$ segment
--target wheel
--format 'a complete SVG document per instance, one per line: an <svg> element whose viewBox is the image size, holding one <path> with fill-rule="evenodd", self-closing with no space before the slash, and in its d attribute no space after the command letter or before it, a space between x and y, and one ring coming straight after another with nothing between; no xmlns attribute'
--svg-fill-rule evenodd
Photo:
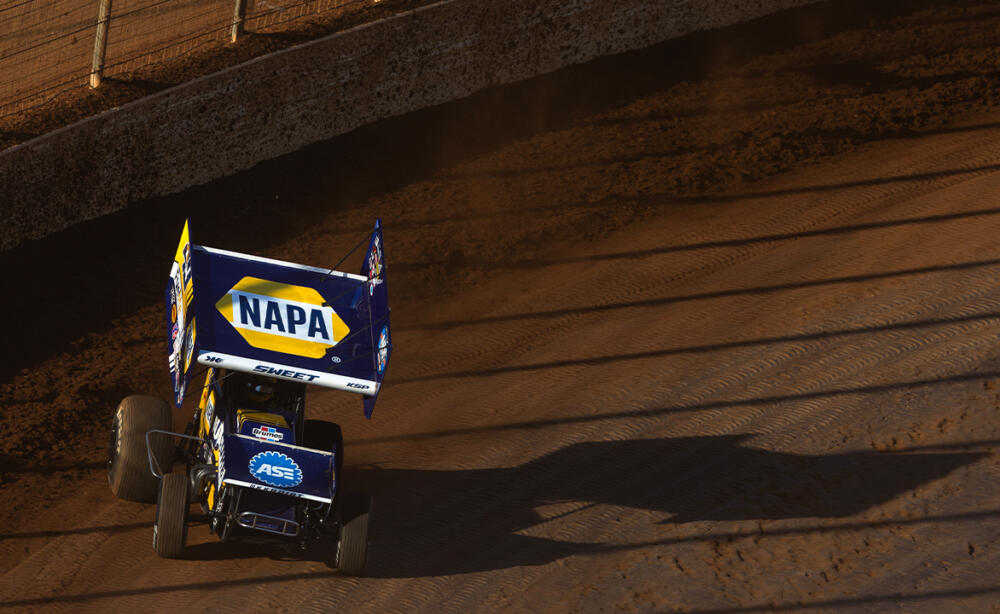
<svg viewBox="0 0 1000 614"><path fill-rule="evenodd" d="M152 429L172 430L172 415L168 404L154 396L127 396L119 405L113 419L108 457L108 476L113 495L123 499L147 503L156 502L159 485L159 479L151 473L146 448L145 434ZM173 442L168 436L152 436L150 442L154 454L164 472L169 470L173 454Z"/></svg>
<svg viewBox="0 0 1000 614"><path fill-rule="evenodd" d="M326 451L335 450L340 450L343 446L343 438L341 429L339 425L331 422L320 420L306 420L304 428L303 443L304 447Z"/></svg>
<svg viewBox="0 0 1000 614"><path fill-rule="evenodd" d="M337 559L337 566L340 572L352 576L363 576L367 560L369 523L372 501L369 495L362 493L346 493L342 504L340 529Z"/></svg>
<svg viewBox="0 0 1000 614"><path fill-rule="evenodd" d="M339 481L343 460L343 438L341 429L339 425L331 422L320 420L305 420L303 442L304 447L325 451L334 451L335 457L335 477Z"/></svg>
<svg viewBox="0 0 1000 614"><path fill-rule="evenodd" d="M189 505L188 495L189 483L186 475L182 473L171 473L164 475L160 482L159 494L153 531L153 544L155 552L161 557L170 558L176 558L182 555L186 545L188 513Z"/></svg>

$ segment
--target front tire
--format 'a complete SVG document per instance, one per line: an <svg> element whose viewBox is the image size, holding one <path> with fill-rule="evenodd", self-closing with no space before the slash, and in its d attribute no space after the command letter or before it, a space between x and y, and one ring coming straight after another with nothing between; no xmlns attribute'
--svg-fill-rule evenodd
<svg viewBox="0 0 1000 614"><path fill-rule="evenodd" d="M369 524L372 501L369 495L362 493L345 493L342 504L337 567L342 574L353 576L363 576L367 560Z"/></svg>
<svg viewBox="0 0 1000 614"><path fill-rule="evenodd" d="M160 482L160 487L155 520L153 545L155 551L159 556L167 558L177 558L182 555L186 546L187 528L189 505L189 483L186 475L182 473L172 473L164 475Z"/></svg>
<svg viewBox="0 0 1000 614"><path fill-rule="evenodd" d="M156 397L135 395L127 397L119 404L113 420L108 458L108 476L111 489L115 497L136 502L151 503L156 501L159 487L159 479L151 473L146 448L146 432L153 429L172 430L172 415L168 404ZM150 442L155 457L164 471L169 470L173 452L173 445L170 438L163 436L152 436Z"/></svg>

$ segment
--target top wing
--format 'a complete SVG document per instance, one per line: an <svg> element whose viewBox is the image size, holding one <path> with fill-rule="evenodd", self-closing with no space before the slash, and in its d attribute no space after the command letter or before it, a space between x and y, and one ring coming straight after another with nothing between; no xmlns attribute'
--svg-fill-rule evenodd
<svg viewBox="0 0 1000 614"><path fill-rule="evenodd" d="M191 290L172 295L190 297L183 312L191 332L171 355L172 374L183 383L175 386L179 406L193 355L200 364L325 386L366 395L365 414L369 417L388 361L388 311L384 264L375 267L371 276L368 260L361 276L342 272L190 244L186 224L182 241L190 255L178 265L182 272L180 285ZM378 221L369 241L381 246L381 226ZM187 278L182 274L185 262L190 272ZM381 345L384 327L386 342ZM173 309L168 307L168 319Z"/></svg>

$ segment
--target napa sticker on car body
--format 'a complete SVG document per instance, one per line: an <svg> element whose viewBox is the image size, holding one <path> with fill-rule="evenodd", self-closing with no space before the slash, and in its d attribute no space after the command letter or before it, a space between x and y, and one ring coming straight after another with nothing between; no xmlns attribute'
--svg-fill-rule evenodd
<svg viewBox="0 0 1000 614"><path fill-rule="evenodd" d="M324 299L315 288L286 284L248 276L243 278L216 302L216 308L243 338L253 347L311 358L322 358L327 351L350 333L350 329L331 307L324 305Z"/></svg>
<svg viewBox="0 0 1000 614"><path fill-rule="evenodd" d="M288 488L296 486L302 482L303 474L297 463L290 457L280 452L274 451L265 451L257 454L251 458L248 467L250 474L256 479L266 484L281 488Z"/></svg>

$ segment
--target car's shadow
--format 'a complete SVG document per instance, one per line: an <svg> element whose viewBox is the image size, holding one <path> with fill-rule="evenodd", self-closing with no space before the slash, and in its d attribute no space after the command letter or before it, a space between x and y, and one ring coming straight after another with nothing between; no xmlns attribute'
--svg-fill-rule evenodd
<svg viewBox="0 0 1000 614"><path fill-rule="evenodd" d="M544 564L566 556L619 548L588 540L584 543L529 536L520 533L544 521L537 509L556 503L570 511L590 503L655 512L650 523L677 524L693 521L728 521L803 518L831 519L847 518L892 499L983 457L981 453L900 453L856 452L815 456L774 452L742 445L747 435L590 442L575 444L516 467L464 470L346 469L345 482L363 486L375 496L368 575L378 577L436 576ZM330 560L329 551L313 548L306 552L237 544L205 543L189 549L188 557L202 559L254 557Z"/></svg>

